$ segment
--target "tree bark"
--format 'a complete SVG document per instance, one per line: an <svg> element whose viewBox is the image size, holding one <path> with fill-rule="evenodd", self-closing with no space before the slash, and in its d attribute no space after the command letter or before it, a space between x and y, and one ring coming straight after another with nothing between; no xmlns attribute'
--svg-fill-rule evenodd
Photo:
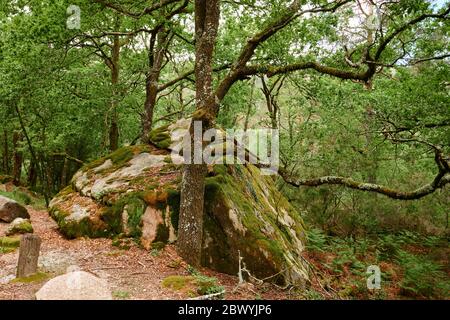
<svg viewBox="0 0 450 320"><path fill-rule="evenodd" d="M165 56L167 49L168 32L162 27L157 32L153 33L150 42L148 57L150 69L146 77L146 99L144 105L143 134L144 140L147 138L151 130L153 123L154 110L157 101L158 91L159 93L158 83Z"/></svg>
<svg viewBox="0 0 450 320"><path fill-rule="evenodd" d="M8 138L8 134L6 129L4 129L3 132L3 172L6 174L10 174L10 165L9 160L10 162L9 155Z"/></svg>
<svg viewBox="0 0 450 320"><path fill-rule="evenodd" d="M119 70L120 48L120 37L117 35L114 36L112 51L111 68L111 81L112 89L111 110L112 114L111 118L111 122L109 130L109 148L111 152L117 150L119 142L119 137L118 114L117 110L118 102L118 95L117 88L119 81Z"/></svg>
<svg viewBox="0 0 450 320"><path fill-rule="evenodd" d="M215 105L216 101L212 84L212 64L213 54L217 36L220 14L220 0L195 0L195 7L196 60L195 66L196 84L196 114L193 118L193 122L191 126L191 139L193 135L193 125L194 121L202 121L204 131L211 126L212 122L215 118ZM178 249L180 256L193 266L200 266L201 262L201 255L203 231L204 197L204 181L207 169L205 164L185 164L183 171L183 177L181 189L181 195L180 212L178 234ZM193 153L195 148L191 148Z"/></svg>
<svg viewBox="0 0 450 320"><path fill-rule="evenodd" d="M20 244L18 264L17 267L17 278L27 277L36 274L37 270L38 260L41 243L41 240L39 236L32 234L26 234L22 236Z"/></svg>
<svg viewBox="0 0 450 320"><path fill-rule="evenodd" d="M19 143L22 141L23 137L21 133L17 131L16 130L13 134L13 150L14 154L13 156L14 160L13 175L13 182L16 186L20 185L21 176L22 170L23 156L22 152L18 150L19 148Z"/></svg>
<svg viewBox="0 0 450 320"><path fill-rule="evenodd" d="M30 160L29 173L28 171L27 185L30 187L35 187L37 182L37 174L36 165L33 159Z"/></svg>

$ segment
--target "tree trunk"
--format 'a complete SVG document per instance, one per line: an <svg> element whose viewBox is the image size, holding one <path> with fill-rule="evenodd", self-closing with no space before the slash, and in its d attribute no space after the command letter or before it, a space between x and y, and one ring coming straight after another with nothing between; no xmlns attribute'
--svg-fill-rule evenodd
<svg viewBox="0 0 450 320"><path fill-rule="evenodd" d="M67 186L68 178L67 180L69 168L69 159L66 157L65 156L63 166L61 174L61 179L60 184L61 182L61 187L63 187Z"/></svg>
<svg viewBox="0 0 450 320"><path fill-rule="evenodd" d="M216 101L212 85L212 61L219 23L220 13L220 0L195 0L195 7L196 60L195 66L196 86L196 103L197 115L193 117L193 121L201 121L203 125L203 130L207 130L215 119L215 105ZM181 197L178 236L178 249L180 256L193 266L200 266L201 262L201 256L203 229L204 187L204 181L207 170L205 164L185 164L183 171L183 177L181 189ZM193 126L191 126L191 139L193 136ZM195 148L191 148L193 153Z"/></svg>
<svg viewBox="0 0 450 320"><path fill-rule="evenodd" d="M144 141L146 140L151 130L153 123L154 110L157 101L158 91L158 83L165 56L167 50L168 32L163 27L154 34L152 34L148 56L150 70L149 71L146 78L146 99L144 104L143 135Z"/></svg>
<svg viewBox="0 0 450 320"><path fill-rule="evenodd" d="M117 108L118 106L118 93L119 73L120 46L120 37L115 34L114 38L112 50L111 77L112 93L111 106L111 122L109 132L109 148L111 152L117 150L119 143L119 137L118 114Z"/></svg>
<svg viewBox="0 0 450 320"><path fill-rule="evenodd" d="M38 260L41 242L41 240L39 236L32 234L26 234L22 236L20 244L18 264L17 267L17 278L27 277L36 274L37 270Z"/></svg>
<svg viewBox="0 0 450 320"><path fill-rule="evenodd" d="M3 132L3 172L8 175L10 174L10 166L9 161L10 161L9 157L8 138L8 134L6 129L4 129Z"/></svg>
<svg viewBox="0 0 450 320"><path fill-rule="evenodd" d="M36 165L33 159L31 159L30 164L27 181L27 185L32 188L36 186L37 180L37 174Z"/></svg>
<svg viewBox="0 0 450 320"><path fill-rule="evenodd" d="M207 172L206 165L200 164L185 165L181 187L181 193L180 218L178 232L178 249L180 256L184 258L187 262L194 266L200 266L203 231L204 194L204 178Z"/></svg>
<svg viewBox="0 0 450 320"><path fill-rule="evenodd" d="M13 150L14 154L13 156L14 160L13 175L13 182L16 186L20 185L20 182L22 170L23 156L22 152L18 150L19 148L19 143L22 141L23 137L21 133L17 131L15 131L13 135Z"/></svg>

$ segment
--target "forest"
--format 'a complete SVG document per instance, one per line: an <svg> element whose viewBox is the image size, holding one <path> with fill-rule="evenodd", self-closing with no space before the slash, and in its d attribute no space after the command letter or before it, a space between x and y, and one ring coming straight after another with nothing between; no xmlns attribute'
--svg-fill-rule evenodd
<svg viewBox="0 0 450 320"><path fill-rule="evenodd" d="M99 299L128 300L179 299L300 300L375 300L450 299L450 44L450 1L439 0L1 0L0 15L0 300L34 299L43 300ZM232 129L243 135L229 137ZM212 162L203 158L209 152Z"/></svg>

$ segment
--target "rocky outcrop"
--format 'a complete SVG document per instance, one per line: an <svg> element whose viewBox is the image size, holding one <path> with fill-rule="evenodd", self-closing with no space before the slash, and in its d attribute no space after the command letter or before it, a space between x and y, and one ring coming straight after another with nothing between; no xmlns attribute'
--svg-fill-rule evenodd
<svg viewBox="0 0 450 320"><path fill-rule="evenodd" d="M177 133L176 138L182 136L178 128L173 126L153 134L153 140L156 136L162 144L158 147L148 145L125 147L104 158L85 166L74 177L70 185L54 198L50 204L51 215L57 222L62 233L69 238L85 236L92 237L133 237L139 239L142 246L148 249L157 244L176 242L180 198L179 187L181 180L181 167L173 162L169 150L161 148L171 146L172 141L167 141L167 130ZM260 170L252 165L213 165L208 168L209 173L206 179L204 245L202 261L204 265L213 269L230 274L238 274L240 257L243 266L259 279L279 274L272 279L281 283L302 283L308 276L301 257L305 240L304 227L300 215L276 188L273 177L261 175Z"/></svg>
<svg viewBox="0 0 450 320"><path fill-rule="evenodd" d="M29 214L26 208L21 205L15 201L6 197L0 195L0 221L11 223L14 219L18 218L22 218L26 219L30 218Z"/></svg>

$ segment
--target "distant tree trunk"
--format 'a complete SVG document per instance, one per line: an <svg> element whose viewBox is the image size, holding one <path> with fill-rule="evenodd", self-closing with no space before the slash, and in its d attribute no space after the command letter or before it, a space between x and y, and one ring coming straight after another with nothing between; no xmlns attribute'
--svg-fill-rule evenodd
<svg viewBox="0 0 450 320"><path fill-rule="evenodd" d="M10 174L10 167L9 160L10 162L9 155L8 138L8 134L6 129L4 129L3 132L3 172L6 174Z"/></svg>
<svg viewBox="0 0 450 320"><path fill-rule="evenodd" d="M62 170L61 175L61 180L60 182L62 187L63 187L67 186L68 178L67 180L69 168L69 159L66 157L64 157L64 161Z"/></svg>
<svg viewBox="0 0 450 320"><path fill-rule="evenodd" d="M201 121L203 124L203 131L207 129L214 119L215 97L212 85L212 61L214 48L216 41L220 15L220 11L219 0L195 0L195 20L196 54L195 72L196 80L196 114L193 118L194 121ZM193 266L200 266L201 262L201 255L203 231L204 187L204 181L207 169L205 164L185 164L183 170L183 175L181 187L181 195L180 212L178 234L178 249L180 256ZM194 129L191 125L191 138Z"/></svg>
<svg viewBox="0 0 450 320"><path fill-rule="evenodd" d="M153 33L150 41L150 45L148 55L149 65L150 69L146 77L146 99L144 103L143 133L143 138L145 141L151 130L153 123L154 110L157 101L158 89L158 83L165 56L167 49L168 31L161 27L157 32Z"/></svg>
<svg viewBox="0 0 450 320"><path fill-rule="evenodd" d="M118 109L117 111L118 103L118 96L117 87L119 83L119 70L120 48L120 37L115 34L112 48L111 71L112 96L111 103L111 122L109 132L109 148L111 152L117 150L119 143L119 137L118 114Z"/></svg>
<svg viewBox="0 0 450 320"><path fill-rule="evenodd" d="M29 169L27 181L27 185L30 187L35 187L37 182L37 173L35 161L32 159L31 158Z"/></svg>
<svg viewBox="0 0 450 320"><path fill-rule="evenodd" d="M16 186L20 185L21 175L22 172L23 156L22 152L19 149L19 145L23 138L22 134L18 131L13 132L13 156L14 160L13 175L13 182Z"/></svg>

